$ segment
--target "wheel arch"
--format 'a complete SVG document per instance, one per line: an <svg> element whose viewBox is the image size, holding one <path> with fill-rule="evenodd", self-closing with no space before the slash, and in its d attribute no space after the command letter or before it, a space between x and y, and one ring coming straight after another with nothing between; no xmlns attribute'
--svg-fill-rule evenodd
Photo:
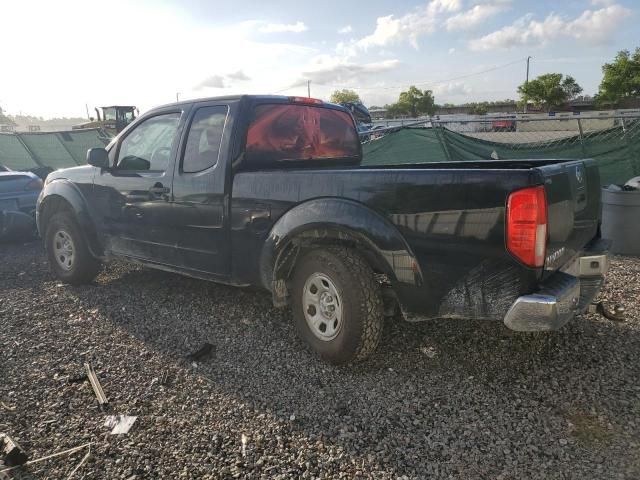
<svg viewBox="0 0 640 480"><path fill-rule="evenodd" d="M293 208L283 215L274 225L266 241L261 254L260 271L263 286L272 292L274 304L281 307L288 303L288 288L287 283L300 252L315 246L328 245L341 245L357 249L376 273L384 274L392 286L400 283L415 285L422 283L422 275L417 261L408 244L396 227L387 219L367 206L352 200L333 198L322 198L308 201Z"/></svg>
<svg viewBox="0 0 640 480"><path fill-rule="evenodd" d="M67 211L73 214L78 223L89 248L91 254L96 257L101 257L103 253L103 247L99 241L95 225L89 213L85 198L76 186L72 183L65 180L55 180L45 186L39 200L36 211L36 221L38 230L42 238L45 238L47 225L53 214L63 211Z"/></svg>

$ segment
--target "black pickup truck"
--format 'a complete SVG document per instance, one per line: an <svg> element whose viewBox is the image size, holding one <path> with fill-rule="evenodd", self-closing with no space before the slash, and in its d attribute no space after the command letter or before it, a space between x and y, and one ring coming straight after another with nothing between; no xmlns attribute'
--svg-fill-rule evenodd
<svg viewBox="0 0 640 480"><path fill-rule="evenodd" d="M133 122L104 149L91 149L86 156L89 165L57 171L48 176L37 205L37 221L54 274L63 281L74 283L90 282L108 258L123 257L153 267L237 286L259 285L271 292L276 307L290 306L298 333L325 360L338 364L363 359L377 347L384 317L399 312L409 321L433 318L470 318L496 320L519 332L557 329L586 307L601 286L609 263L605 245L599 236L600 186L597 166L592 160L563 161L550 160L435 163L373 167L361 166L361 149L352 115L346 108L309 98L272 96L234 96L183 102L155 108Z"/></svg>

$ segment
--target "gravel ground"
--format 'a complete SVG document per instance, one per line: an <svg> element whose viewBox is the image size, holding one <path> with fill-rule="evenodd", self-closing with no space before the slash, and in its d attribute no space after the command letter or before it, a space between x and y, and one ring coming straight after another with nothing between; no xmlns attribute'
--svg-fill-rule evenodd
<svg viewBox="0 0 640 480"><path fill-rule="evenodd" d="M399 478L585 479L640 478L640 259L615 258L602 298L626 304L629 320L616 323L594 314L580 317L558 332L542 335L512 333L498 323L471 321L437 321L420 324L388 321L381 346L369 362L350 368L333 368L318 361L296 338L288 315L272 308L267 293L230 288L135 266L111 264L91 286L73 287L58 283L49 272L40 244L0 245L0 401L0 431L9 433L36 458L92 441L90 457L72 477L80 479L205 478ZM13 478L65 479L84 456L85 450L12 472ZM69 383L87 361L93 364L111 404L101 412L88 382ZM112 436L102 424L109 413L139 416L128 435ZM214 354L196 364L185 358L208 340L215 346ZM169 382L165 386L157 379L169 371Z"/></svg>

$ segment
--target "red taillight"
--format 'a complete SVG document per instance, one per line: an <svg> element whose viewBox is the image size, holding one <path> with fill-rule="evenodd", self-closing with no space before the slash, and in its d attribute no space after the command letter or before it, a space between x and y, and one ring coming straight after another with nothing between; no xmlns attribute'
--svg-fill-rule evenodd
<svg viewBox="0 0 640 480"><path fill-rule="evenodd" d="M545 258L547 238L547 205L545 191L543 186L537 186L516 191L510 194L507 203L507 222L506 237L507 249L523 263L531 267L543 267Z"/></svg>
<svg viewBox="0 0 640 480"><path fill-rule="evenodd" d="M301 97L293 96L288 98L291 103L312 104L320 105L324 102L320 99L313 98L307 97Z"/></svg>

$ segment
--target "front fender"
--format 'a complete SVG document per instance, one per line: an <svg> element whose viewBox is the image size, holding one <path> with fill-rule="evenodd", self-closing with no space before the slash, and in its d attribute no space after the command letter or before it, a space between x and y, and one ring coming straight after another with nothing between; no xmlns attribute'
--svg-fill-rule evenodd
<svg viewBox="0 0 640 480"><path fill-rule="evenodd" d="M92 254L97 257L101 256L103 249L98 239L96 228L87 205L87 201L78 187L71 181L62 178L60 179L54 179L45 185L39 196L36 209L36 222L39 233L44 238L46 226L45 222L50 215L48 211L46 217L43 215L49 206L55 209L59 208L57 203L62 201L71 208L81 228Z"/></svg>
<svg viewBox="0 0 640 480"><path fill-rule="evenodd" d="M271 230L262 251L260 265L262 282L267 289L273 290L274 270L279 262L279 258L295 238L310 230L325 230L343 233L345 238L353 239L375 257L376 262L393 283L397 282L412 285L422 284L422 275L417 261L406 241L394 225L384 217L363 204L351 200L335 198L320 198L305 202L293 208L280 217Z"/></svg>

